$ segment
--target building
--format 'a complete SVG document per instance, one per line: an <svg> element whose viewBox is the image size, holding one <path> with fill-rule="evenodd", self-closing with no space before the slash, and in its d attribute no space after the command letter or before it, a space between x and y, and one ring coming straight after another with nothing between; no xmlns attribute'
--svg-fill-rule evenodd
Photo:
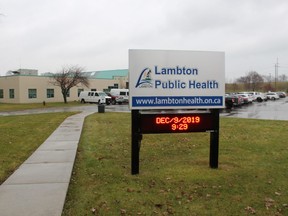
<svg viewBox="0 0 288 216"><path fill-rule="evenodd" d="M19 69L15 71L8 71L6 75L38 75L38 70L32 69Z"/></svg>
<svg viewBox="0 0 288 216"><path fill-rule="evenodd" d="M55 86L51 83L52 79L50 75L30 75L18 73L14 75L4 76L0 77L0 103L42 103L43 101L48 102L62 102L63 98L60 87ZM128 88L128 69L122 70L97 71L91 72L83 72L88 77L89 81L89 88L81 85L76 86L70 89L67 99L67 101L77 101L79 93L84 90L90 90L94 91L98 90L103 91L108 91L112 88Z"/></svg>

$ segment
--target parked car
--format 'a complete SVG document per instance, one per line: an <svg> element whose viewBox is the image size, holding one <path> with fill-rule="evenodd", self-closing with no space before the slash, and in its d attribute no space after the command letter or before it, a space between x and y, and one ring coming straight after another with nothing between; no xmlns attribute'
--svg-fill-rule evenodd
<svg viewBox="0 0 288 216"><path fill-rule="evenodd" d="M266 93L268 99L271 100L275 100L280 98L278 94L275 92L270 92Z"/></svg>
<svg viewBox="0 0 288 216"><path fill-rule="evenodd" d="M279 96L281 98L285 98L286 97L286 93L284 92L276 92Z"/></svg>
<svg viewBox="0 0 288 216"><path fill-rule="evenodd" d="M242 96L240 95L236 95L234 96L238 97L238 106L240 106L244 104L244 100Z"/></svg>
<svg viewBox="0 0 288 216"><path fill-rule="evenodd" d="M249 95L250 93L253 97L254 101L260 102L267 101L267 97L266 94L259 92L249 92Z"/></svg>
<svg viewBox="0 0 288 216"><path fill-rule="evenodd" d="M241 106L243 104L242 99L243 98L236 95L232 95L234 94L230 95L225 95L225 105L227 109L231 109L232 107Z"/></svg>
<svg viewBox="0 0 288 216"><path fill-rule="evenodd" d="M110 105L112 102L112 98L104 92L100 93L105 95L105 101L106 105Z"/></svg>
<svg viewBox="0 0 288 216"><path fill-rule="evenodd" d="M237 94L237 95L242 97L244 102L244 104L248 104L253 102L253 98L252 95L246 94Z"/></svg>
<svg viewBox="0 0 288 216"><path fill-rule="evenodd" d="M238 97L230 95L225 95L225 107L228 109L230 109L238 104Z"/></svg>
<svg viewBox="0 0 288 216"><path fill-rule="evenodd" d="M111 89L110 92L113 96L120 96L118 97L122 96L124 99L123 103L124 102L127 102L128 104L129 100L129 89Z"/></svg>
<svg viewBox="0 0 288 216"><path fill-rule="evenodd" d="M111 97L111 102L113 105L117 104L121 104L125 102L124 97L122 96L113 95L111 92L106 92L107 95Z"/></svg>
<svg viewBox="0 0 288 216"><path fill-rule="evenodd" d="M105 104L106 102L106 97L105 99L106 95L108 97L104 92L100 91L81 91L79 97L80 102L83 103L92 103Z"/></svg>

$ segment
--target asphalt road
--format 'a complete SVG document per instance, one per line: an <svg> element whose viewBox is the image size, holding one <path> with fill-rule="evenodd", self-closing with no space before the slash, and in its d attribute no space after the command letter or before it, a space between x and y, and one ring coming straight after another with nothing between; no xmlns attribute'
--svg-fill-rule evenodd
<svg viewBox="0 0 288 216"><path fill-rule="evenodd" d="M288 97L274 101L261 102L261 103L257 102L237 108L234 108L230 110L222 110L221 116L229 117L244 118L258 119L281 120L288 120ZM22 111L4 112L0 112L0 116L16 115L33 114L40 113L57 112L80 111L85 111L98 112L98 105L92 104L91 105L60 108L47 108L27 110ZM105 112L130 112L128 105L124 104L125 105L109 105L105 106Z"/></svg>
<svg viewBox="0 0 288 216"><path fill-rule="evenodd" d="M232 108L232 110L226 110L222 112L221 116L233 117L240 118L263 119L276 120L288 120L288 97L274 101L260 102L254 102L254 103L237 108Z"/></svg>
<svg viewBox="0 0 288 216"><path fill-rule="evenodd" d="M44 107L40 109L33 109L18 111L4 112L0 112L0 116L20 115L33 114L45 113L62 112L84 111L98 112L98 105L96 104L87 104L87 106L79 106L69 107L59 108L61 107L53 108L48 108ZM105 112L130 112L128 105L129 104L124 104L126 105L106 105L105 108Z"/></svg>

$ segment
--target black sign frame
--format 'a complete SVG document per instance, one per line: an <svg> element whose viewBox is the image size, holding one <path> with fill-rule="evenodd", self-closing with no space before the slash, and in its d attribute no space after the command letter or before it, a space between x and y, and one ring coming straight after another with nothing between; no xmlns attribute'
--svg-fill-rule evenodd
<svg viewBox="0 0 288 216"><path fill-rule="evenodd" d="M204 112L198 112L194 110L178 113L173 112L167 113L158 113L140 112L140 110L131 110L131 121L132 125L131 130L132 134L131 155L131 175L139 174L139 163L141 142L143 135L141 134L166 133L179 133L202 132L210 132L210 149L209 162L210 168L218 168L219 146L219 109L211 109ZM158 118L157 120L159 124L156 123L156 118Z"/></svg>

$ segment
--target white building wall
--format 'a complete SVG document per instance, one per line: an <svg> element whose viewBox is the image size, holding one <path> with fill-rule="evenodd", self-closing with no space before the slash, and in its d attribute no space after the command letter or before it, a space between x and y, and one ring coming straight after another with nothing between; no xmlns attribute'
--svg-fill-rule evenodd
<svg viewBox="0 0 288 216"><path fill-rule="evenodd" d="M60 87L51 84L51 77L37 76L24 76L18 75L20 76L10 76L0 77L0 90L3 89L4 93L3 98L0 98L0 103L42 103L43 101L48 102L62 102L63 98ZM70 89L70 97L67 97L67 101L78 101L78 89L82 89L87 90L96 89L101 91L108 88L108 86L113 86L114 84L118 84L119 88L125 88L124 83L123 85L123 80L109 79L89 79L89 84L90 82L89 88L85 87L81 85L74 87ZM29 89L37 89L37 98L29 98L28 95ZM54 98L47 98L47 89L54 89ZM9 89L14 89L15 98L9 98Z"/></svg>
<svg viewBox="0 0 288 216"><path fill-rule="evenodd" d="M5 77L0 77L0 89L4 90L3 91L3 98L0 98L0 102L4 102L3 103L7 100L5 99L9 99L9 103L19 103L19 79L15 76L7 76ZM14 89L14 98L10 98L9 93L9 89ZM8 103L7 101L6 103Z"/></svg>

